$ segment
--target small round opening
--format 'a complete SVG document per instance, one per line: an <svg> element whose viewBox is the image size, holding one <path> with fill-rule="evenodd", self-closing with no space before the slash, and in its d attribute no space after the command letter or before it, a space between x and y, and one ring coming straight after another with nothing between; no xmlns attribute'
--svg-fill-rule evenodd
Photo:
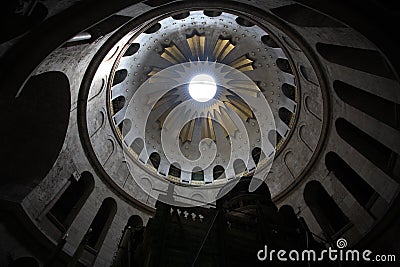
<svg viewBox="0 0 400 267"><path fill-rule="evenodd" d="M209 75L203 74L199 74L201 75L197 75L190 81L189 86L189 93L191 97L195 100L199 102L205 102L210 100L215 96L217 89L217 87L214 79Z"/></svg>

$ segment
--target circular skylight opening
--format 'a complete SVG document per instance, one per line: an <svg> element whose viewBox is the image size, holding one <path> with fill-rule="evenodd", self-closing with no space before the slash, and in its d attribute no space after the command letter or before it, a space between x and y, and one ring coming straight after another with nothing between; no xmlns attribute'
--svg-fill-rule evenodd
<svg viewBox="0 0 400 267"><path fill-rule="evenodd" d="M199 74L201 75L197 75L190 81L189 86L189 93L191 97L195 100L199 102L205 102L210 100L215 96L217 89L217 87L214 79L209 75L203 74Z"/></svg>

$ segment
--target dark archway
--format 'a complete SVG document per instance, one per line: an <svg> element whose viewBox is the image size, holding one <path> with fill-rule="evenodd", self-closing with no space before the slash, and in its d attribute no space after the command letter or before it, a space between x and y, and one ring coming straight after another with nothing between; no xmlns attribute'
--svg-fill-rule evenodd
<svg viewBox="0 0 400 267"><path fill-rule="evenodd" d="M326 154L325 160L326 166L330 172L331 170L337 178L354 197L359 203L367 209L370 207L371 203L370 203L372 196L376 193L374 189L361 177L342 159L334 152L330 152Z"/></svg>
<svg viewBox="0 0 400 267"><path fill-rule="evenodd" d="M115 200L111 198L106 198L103 202L98 211L89 228L91 231L90 236L88 240L87 245L88 246L96 251L99 250L104 240L109 228L116 213L117 209L117 205Z"/></svg>
<svg viewBox="0 0 400 267"><path fill-rule="evenodd" d="M70 184L58 200L51 209L47 215L48 218L53 221L60 230L64 232L68 229L84 204L92 191L94 187L94 182L93 175L88 172L83 172L80 179L77 182L72 176L70 179Z"/></svg>
<svg viewBox="0 0 400 267"><path fill-rule="evenodd" d="M349 220L321 184L320 182L316 181L312 181L307 183L304 190L304 199L309 208L322 229L328 237L333 238L333 236L345 227L349 222Z"/></svg>
<svg viewBox="0 0 400 267"><path fill-rule="evenodd" d="M9 104L6 108L4 116L7 130L4 134L2 149L3 150L5 171L0 182L2 184L12 183L15 184L23 184L30 187L33 187L40 183L53 166L61 151L69 122L70 106L71 105L70 88L68 78L62 72L48 72L33 76L29 79L14 102Z"/></svg>

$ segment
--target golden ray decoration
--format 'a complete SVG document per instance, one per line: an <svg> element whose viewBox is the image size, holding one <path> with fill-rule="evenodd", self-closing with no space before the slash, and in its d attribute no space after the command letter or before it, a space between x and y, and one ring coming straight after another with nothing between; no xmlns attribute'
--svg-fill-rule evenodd
<svg viewBox="0 0 400 267"><path fill-rule="evenodd" d="M203 118L199 119L201 123L201 133L202 139L209 137L209 131L208 127L207 120L206 118Z"/></svg>
<svg viewBox="0 0 400 267"><path fill-rule="evenodd" d="M197 59L204 58L206 54L205 47L206 37L200 35L196 33L192 36L186 39L188 45L191 52L191 58L195 60ZM165 59L171 63L176 64L186 62L190 60L190 56L185 56L177 46L172 42L171 42L170 46L164 48L163 52L161 53L161 57ZM223 39L219 38L216 43L213 50L212 55L215 61L220 62L224 60L229 53L231 53L235 46L229 39ZM228 65L243 72L255 70L253 64L254 60L250 59L246 54L233 61ZM154 69L147 75L152 76L156 74L160 69L156 68L152 68Z"/></svg>
<svg viewBox="0 0 400 267"><path fill-rule="evenodd" d="M147 74L148 77L152 77L153 76L162 70L163 69L161 69L157 67L153 67L151 71Z"/></svg>
<svg viewBox="0 0 400 267"><path fill-rule="evenodd" d="M201 121L202 138L209 138L215 141L216 141L212 118L212 115L210 111L208 111L207 116L200 119Z"/></svg>
<svg viewBox="0 0 400 267"><path fill-rule="evenodd" d="M172 44L168 47L164 48L163 52L161 55L161 57L165 59L174 64L179 64L177 63L188 61L179 49L174 43L170 43Z"/></svg>
<svg viewBox="0 0 400 267"><path fill-rule="evenodd" d="M252 96L253 97L258 97L259 93L261 93L259 87L254 85L254 82L246 81L236 81L234 80L229 82L228 83L232 89L233 88L234 88L234 92L240 91L247 94Z"/></svg>
<svg viewBox="0 0 400 267"><path fill-rule="evenodd" d="M244 122L255 117L250 108L241 99L234 95L224 97L226 98L218 105L210 108L206 116L202 118L193 119L186 124L182 129L179 136L182 142L192 141L194 131L201 126L201 134L202 138L209 138L216 141L215 128L214 119L218 121L222 127L226 137L233 136L238 129L234 122L229 116L228 109L230 109L237 113ZM161 57L173 64L177 64L194 60L204 60L209 54L216 62L221 62L235 49L235 45L228 39L219 38L215 44L214 48L210 48L210 51L206 52L206 36L203 36L196 32L192 35L187 37L186 39L190 52L189 54L183 54L179 48L173 42L161 52ZM165 96L157 102L153 110L167 104L172 106L160 115L158 119L161 128L169 126L164 124L166 118L173 108L183 101L179 96L178 91ZM250 59L246 54L229 63L230 66L244 72L254 70L253 64L254 60ZM251 84L241 81L231 81L234 91L239 90L254 97L258 97L260 92L258 88ZM166 82L170 81L172 73L167 73L158 78L157 82ZM176 114L174 120L183 116L193 116L190 110L183 110L180 115ZM151 78L162 69L154 67L147 75Z"/></svg>
<svg viewBox="0 0 400 267"><path fill-rule="evenodd" d="M251 118L254 118L254 115L249 107L238 98L235 96L228 96L222 103L210 108L206 115L202 114L202 118L197 118L197 113L190 109L175 113L174 118L166 125L165 119L174 108L183 101L176 98L178 96L174 94L165 97L167 100L161 99L155 105L157 108L167 104L170 105L172 101L174 104L159 116L157 120L160 124L160 129L163 127L170 127L172 122L183 117L191 116L191 117L195 118L186 123L182 129L179 136L182 143L189 141L192 142L193 134L196 129L201 130L201 138L209 138L216 141L215 124L214 120L216 120L220 123L226 137L233 136L238 129L237 129L236 125L230 116L227 109L230 109L237 113L244 122Z"/></svg>
<svg viewBox="0 0 400 267"><path fill-rule="evenodd" d="M226 108L222 106L219 107L219 108L221 116L224 126L224 127L227 131L229 136L234 136L235 132L238 130L235 124L230 117L227 112Z"/></svg>
<svg viewBox="0 0 400 267"><path fill-rule="evenodd" d="M169 103L169 102L177 100L177 98L180 96L176 95L167 95L162 98L153 106L153 110L154 110L165 104ZM176 102L175 101L175 105L177 103L180 103L180 101Z"/></svg>
<svg viewBox="0 0 400 267"><path fill-rule="evenodd" d="M174 112L171 117L168 121L165 121L166 117L164 118L163 122L162 127L164 127L168 129L171 129L173 122L179 120L185 112L185 108L183 106L180 111ZM166 114L169 115L169 112Z"/></svg>
<svg viewBox="0 0 400 267"><path fill-rule="evenodd" d="M249 118L253 118L254 116L250 107L243 102L241 100L234 96L227 96L227 97L230 101L232 105L233 105L244 113L246 114L246 120Z"/></svg>
<svg viewBox="0 0 400 267"><path fill-rule="evenodd" d="M247 121L248 118L245 112L244 112L240 109L238 108L230 102L224 102L225 106L230 108L236 112L243 121Z"/></svg>
<svg viewBox="0 0 400 267"><path fill-rule="evenodd" d="M213 52L213 57L215 61L221 61L236 47L229 41L231 40L222 39L218 39Z"/></svg>
<svg viewBox="0 0 400 267"><path fill-rule="evenodd" d="M147 95L148 98L146 104L150 106L151 105L155 105L158 103L155 103L159 95L159 92L155 92ZM165 93L165 97L168 97L175 94L177 91L176 87L175 89L170 90L166 95ZM154 107L153 110L155 109Z"/></svg>
<svg viewBox="0 0 400 267"><path fill-rule="evenodd" d="M209 138L215 141L216 141L216 139L214 127L213 121L211 117L210 117L208 117L207 121L208 119L209 134ZM212 115L211 114L209 111L210 116Z"/></svg>
<svg viewBox="0 0 400 267"><path fill-rule="evenodd" d="M196 33L196 34L189 38L187 38L187 42L189 46L192 56L193 59L196 60L194 59L204 58L205 52L205 41L206 37L205 36L201 36Z"/></svg>
<svg viewBox="0 0 400 267"><path fill-rule="evenodd" d="M172 106L163 113L161 115L157 120L160 124L160 130L164 125L165 121L170 112L176 107L174 106Z"/></svg>
<svg viewBox="0 0 400 267"><path fill-rule="evenodd" d="M192 141L194 129L196 121L197 120L193 119L184 126L181 132L180 136L182 143L186 142L187 141L191 142Z"/></svg>
<svg viewBox="0 0 400 267"><path fill-rule="evenodd" d="M175 116L169 123L179 118L191 116L193 119L184 125L179 136L182 143L187 141L192 142L193 134L197 127L200 127L202 138L209 138L216 141L215 127L214 120L218 121L221 125L224 131L225 137L233 136L237 130L237 128L230 116L227 109L233 110L244 121L255 117L250 107L243 102L237 96L229 95L220 103L210 109L205 116L203 113L202 118L197 118L197 113L190 109L188 110L184 110L178 115L176 112ZM177 97L179 92L175 91L174 94L170 94L159 100L156 104L153 110L164 105L170 105L170 106L166 111L161 114L157 120L160 124L160 128L165 127L169 127L172 125L166 125L165 120L169 113L178 105L183 101ZM171 105L172 101L174 105Z"/></svg>
<svg viewBox="0 0 400 267"><path fill-rule="evenodd" d="M231 62L229 65L234 68L238 69L238 70L243 72L250 71L254 70L253 64L254 60L250 59L247 55L245 55Z"/></svg>
<svg viewBox="0 0 400 267"><path fill-rule="evenodd" d="M218 110L216 109L214 109L214 117L218 122L222 123L222 117ZM224 128L226 127L222 127L226 138L227 137L229 136L229 135L226 129Z"/></svg>

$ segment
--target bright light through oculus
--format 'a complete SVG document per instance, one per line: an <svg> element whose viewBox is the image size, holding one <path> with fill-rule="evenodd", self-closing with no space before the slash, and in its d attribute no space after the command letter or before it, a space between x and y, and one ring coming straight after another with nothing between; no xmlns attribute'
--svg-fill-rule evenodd
<svg viewBox="0 0 400 267"><path fill-rule="evenodd" d="M214 79L209 75L203 74L201 74L196 76L190 81L189 86L189 93L191 97L195 100L199 102L204 102L208 101L214 97L216 93L217 89L217 87Z"/></svg>

